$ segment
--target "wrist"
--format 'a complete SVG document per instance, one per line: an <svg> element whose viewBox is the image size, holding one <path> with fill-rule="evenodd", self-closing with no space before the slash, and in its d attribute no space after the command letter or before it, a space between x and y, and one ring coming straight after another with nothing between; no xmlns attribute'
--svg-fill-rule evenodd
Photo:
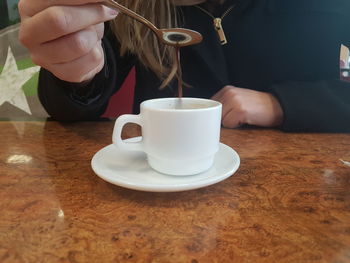
<svg viewBox="0 0 350 263"><path fill-rule="evenodd" d="M284 118L284 113L282 108L279 102L275 96L271 94L269 94L272 105L272 115L274 116L273 121L271 126L274 127L281 126L283 122Z"/></svg>

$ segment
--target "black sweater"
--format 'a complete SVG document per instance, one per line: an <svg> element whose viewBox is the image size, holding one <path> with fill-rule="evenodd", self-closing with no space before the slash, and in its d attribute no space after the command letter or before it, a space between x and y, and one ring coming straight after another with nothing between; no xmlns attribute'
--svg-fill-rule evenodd
<svg viewBox="0 0 350 263"><path fill-rule="evenodd" d="M339 80L339 68L340 46L343 44L350 47L350 0L238 0L236 6L222 21L228 42L225 46L220 45L213 23L212 18L194 6L182 7L181 12L185 21L183 26L200 32L205 39L198 45L182 48L181 59L184 82L190 84L192 88L184 88L184 96L209 98L226 85L231 85L271 93L276 96L284 112L284 121L281 129L285 131L330 132L350 132L350 83ZM71 121L96 119L104 113L110 98L120 87L132 66L136 67L136 82L134 104L134 112L138 113L140 102L147 99L161 97L173 97L176 92L176 80L165 89L159 90L160 81L152 72L141 65L132 54L123 57L119 56L117 41L107 28L103 41L106 59L105 67L93 80L88 87L82 87L59 80L46 70L41 70L39 82L39 97L46 110L54 119ZM227 1L217 13L223 13L233 2Z"/></svg>

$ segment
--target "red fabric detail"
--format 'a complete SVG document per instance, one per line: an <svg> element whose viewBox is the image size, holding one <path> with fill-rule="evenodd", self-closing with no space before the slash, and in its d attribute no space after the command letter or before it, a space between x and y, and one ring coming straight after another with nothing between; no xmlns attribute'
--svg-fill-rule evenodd
<svg viewBox="0 0 350 263"><path fill-rule="evenodd" d="M134 97L135 77L135 68L132 68L127 77L122 85L122 87L111 97L107 108L105 112L102 116L102 117L109 118L115 118L123 114L128 114L132 112L133 101Z"/></svg>

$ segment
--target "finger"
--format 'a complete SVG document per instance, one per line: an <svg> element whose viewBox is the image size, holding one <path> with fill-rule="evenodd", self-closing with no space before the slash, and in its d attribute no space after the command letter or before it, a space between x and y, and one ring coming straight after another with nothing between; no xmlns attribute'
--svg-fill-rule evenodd
<svg viewBox="0 0 350 263"><path fill-rule="evenodd" d="M226 89L225 88L227 87L225 87L221 89L211 97L212 100L219 101L222 99L224 92L225 94Z"/></svg>
<svg viewBox="0 0 350 263"><path fill-rule="evenodd" d="M214 99L222 104L222 118L224 118L224 117L231 109L236 107L236 100L234 90L231 86L227 86L222 89L213 97Z"/></svg>
<svg viewBox="0 0 350 263"><path fill-rule="evenodd" d="M222 119L222 125L227 128L235 128L241 126L243 123L240 117L241 117L238 112L231 108L227 113Z"/></svg>
<svg viewBox="0 0 350 263"><path fill-rule="evenodd" d="M67 6L57 6L51 7L42 12L39 13L30 19L28 19L21 23L20 36L20 40L25 46L29 47L56 39L69 34L79 31L92 25L98 24L115 18L117 14L115 11L100 5L92 4L90 5L69 7Z"/></svg>
<svg viewBox="0 0 350 263"><path fill-rule="evenodd" d="M226 95L225 94L230 90L235 87L233 86L228 85L224 87L216 93L210 98L213 100L219 101L219 102L223 100L223 97L224 99Z"/></svg>
<svg viewBox="0 0 350 263"><path fill-rule="evenodd" d="M22 17L30 17L52 6L80 6L82 5L101 2L101 0L49 0L51 1L45 0L21 0L18 4L18 8L20 13Z"/></svg>
<svg viewBox="0 0 350 263"><path fill-rule="evenodd" d="M220 95L220 91L216 93L211 97L212 100L219 101Z"/></svg>
<svg viewBox="0 0 350 263"><path fill-rule="evenodd" d="M47 63L55 64L59 63L63 63L67 62L72 61L89 53L96 45L101 39L103 34L103 30L104 24L102 23L97 25L96 25L77 32L63 37L56 40L44 43L31 50L33 62L40 65ZM55 50L59 50L59 52L52 52Z"/></svg>
<svg viewBox="0 0 350 263"><path fill-rule="evenodd" d="M101 43L98 43L95 48L91 50L88 54L73 61L67 63L55 64L51 64L44 67L53 73L57 77L63 80L70 82L74 82L78 83L88 79L90 79L102 69L104 65L104 57L102 48Z"/></svg>
<svg viewBox="0 0 350 263"><path fill-rule="evenodd" d="M224 119L227 114L233 109L236 107L235 102L233 99L226 96L227 97L222 97L222 99L220 101L222 105L222 119Z"/></svg>

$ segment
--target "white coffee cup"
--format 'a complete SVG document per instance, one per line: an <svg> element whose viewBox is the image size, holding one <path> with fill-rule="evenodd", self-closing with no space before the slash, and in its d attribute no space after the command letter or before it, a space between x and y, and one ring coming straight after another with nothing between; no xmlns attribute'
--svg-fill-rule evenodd
<svg viewBox="0 0 350 263"><path fill-rule="evenodd" d="M197 174L208 170L213 164L215 155L219 148L221 120L221 113L222 107L221 103L209 99L191 98L163 98L148 100L141 103L139 115L132 115L128 114L120 116L115 123L112 137L114 145L123 150L144 151L147 155L147 159L150 166L155 170L159 172L171 175L184 176ZM126 123L135 123L141 126L142 134L142 140L139 142L125 142L121 139L121 135L123 127Z"/></svg>

